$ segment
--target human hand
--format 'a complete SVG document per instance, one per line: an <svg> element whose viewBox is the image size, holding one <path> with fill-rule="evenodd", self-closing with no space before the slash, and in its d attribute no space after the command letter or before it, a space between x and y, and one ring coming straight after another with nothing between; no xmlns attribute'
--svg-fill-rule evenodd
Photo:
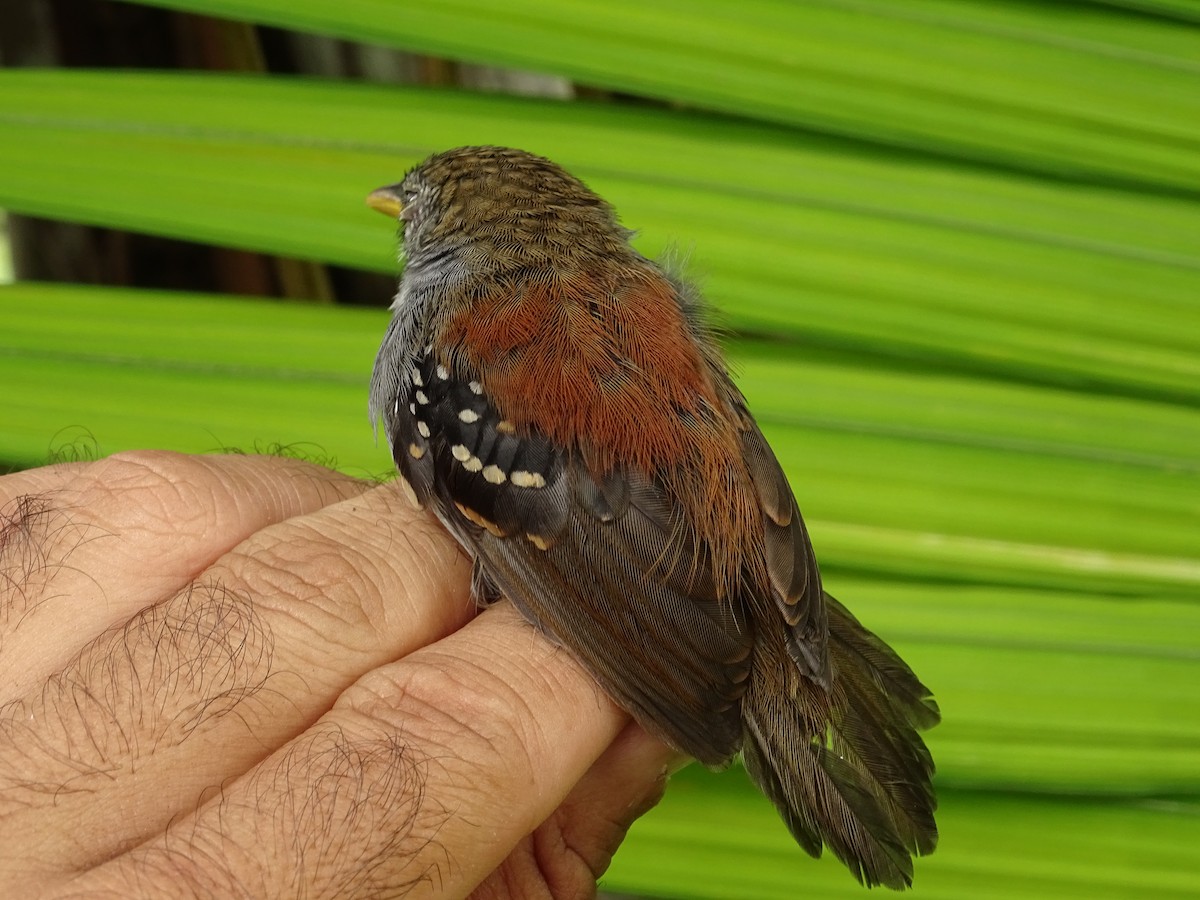
<svg viewBox="0 0 1200 900"><path fill-rule="evenodd" d="M189 456L142 451L0 477L0 895L7 897L363 897L589 897L628 825L658 799L673 753L630 722L565 652L553 646L504 603L477 615L468 594L468 560L432 518L411 505L400 484L376 486L300 461L255 456Z"/></svg>

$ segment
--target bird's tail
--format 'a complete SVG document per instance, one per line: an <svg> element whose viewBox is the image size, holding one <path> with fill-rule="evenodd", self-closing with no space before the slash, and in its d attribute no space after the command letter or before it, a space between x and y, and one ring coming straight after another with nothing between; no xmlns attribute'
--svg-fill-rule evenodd
<svg viewBox="0 0 1200 900"><path fill-rule="evenodd" d="M751 777L776 806L798 843L814 857L827 845L863 884L901 889L912 885L912 856L932 853L937 841L932 758L918 732L939 722L940 715L929 691L891 648L861 625L841 604L827 595L832 680L828 691L794 672L794 665L782 647L762 653L762 666L776 666L776 672L755 671L742 702L745 727L744 762ZM781 684L793 684L797 690L791 698Z"/></svg>

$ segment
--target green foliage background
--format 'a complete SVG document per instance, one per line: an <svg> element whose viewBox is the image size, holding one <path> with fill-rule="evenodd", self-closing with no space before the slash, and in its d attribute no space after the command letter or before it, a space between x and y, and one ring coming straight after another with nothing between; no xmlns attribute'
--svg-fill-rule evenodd
<svg viewBox="0 0 1200 900"><path fill-rule="evenodd" d="M639 0L486 3L482 0L159 0L157 4L339 35L455 58L517 66L676 103L677 108L552 101L278 77L70 71L0 71L0 208L391 271L394 234L360 199L435 149L480 142L518 145L557 159L614 202L650 254L677 240L734 332L729 347L746 391L793 482L832 590L901 650L938 695L946 721L929 737L939 764L942 846L917 868L916 897L1193 897L1200 888L1200 29L1200 8L1188 0L1077 3L964 0ZM127 290L23 284L0 288L0 458L34 465L79 429L95 436L104 452L149 445L188 450L294 443L319 448L349 471L379 473L390 467L366 424L365 383L386 312L354 310ZM740 775L689 771L676 778L664 804L635 827L605 884L649 896L712 898L850 897L861 891L833 860L808 861Z"/></svg>

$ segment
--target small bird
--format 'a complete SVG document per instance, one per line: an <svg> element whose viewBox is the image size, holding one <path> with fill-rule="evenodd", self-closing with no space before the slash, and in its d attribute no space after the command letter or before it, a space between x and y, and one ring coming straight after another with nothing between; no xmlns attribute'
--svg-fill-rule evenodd
<svg viewBox="0 0 1200 900"><path fill-rule="evenodd" d="M404 265L390 323L374 365L370 394L371 421L382 419L398 471L474 559L474 593L483 603L507 596L531 623L573 654L608 693L648 731L709 767L725 767L740 751L748 774L776 807L801 848L816 857L826 845L863 884L905 888L912 882L912 856L931 853L937 842L932 758L918 732L940 721L930 693L898 655L823 590L812 545L786 477L728 372L698 291L677 274L638 253L610 205L554 162L521 150L477 145L440 152L368 197L369 205L400 221Z"/></svg>

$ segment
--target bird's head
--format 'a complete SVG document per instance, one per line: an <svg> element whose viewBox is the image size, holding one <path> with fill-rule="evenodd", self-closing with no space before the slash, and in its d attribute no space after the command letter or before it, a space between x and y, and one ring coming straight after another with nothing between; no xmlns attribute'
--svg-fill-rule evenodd
<svg viewBox="0 0 1200 900"><path fill-rule="evenodd" d="M368 205L401 222L406 268L418 269L453 263L479 273L524 269L533 274L542 269L553 272L599 259L625 258L632 251L627 241L632 233L621 227L611 206L570 173L548 159L517 149L489 146L468 146L435 154L408 172L402 181L374 190L367 198Z"/></svg>

